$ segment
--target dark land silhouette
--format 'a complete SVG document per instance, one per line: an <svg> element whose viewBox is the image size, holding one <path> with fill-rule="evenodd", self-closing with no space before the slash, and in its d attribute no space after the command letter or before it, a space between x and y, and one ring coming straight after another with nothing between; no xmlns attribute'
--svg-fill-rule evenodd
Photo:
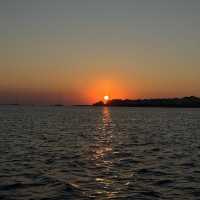
<svg viewBox="0 0 200 200"><path fill-rule="evenodd" d="M139 99L135 100L125 99L126 100L120 99L113 99L106 102L108 103L105 103L102 101L97 102L92 105L95 106L109 106L134 107L199 107L200 109L200 98L193 96L189 96L191 97L175 98L169 98L151 99Z"/></svg>

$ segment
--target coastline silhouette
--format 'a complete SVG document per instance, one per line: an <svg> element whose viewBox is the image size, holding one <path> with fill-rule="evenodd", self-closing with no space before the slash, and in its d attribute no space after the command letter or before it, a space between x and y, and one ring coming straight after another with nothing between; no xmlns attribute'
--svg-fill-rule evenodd
<svg viewBox="0 0 200 200"><path fill-rule="evenodd" d="M113 99L106 102L108 103L105 103L102 101L97 102L92 105L95 106L108 106L135 107L200 107L200 99L199 97L191 96L190 97L176 98L164 98L146 99L139 99L135 100L127 99Z"/></svg>

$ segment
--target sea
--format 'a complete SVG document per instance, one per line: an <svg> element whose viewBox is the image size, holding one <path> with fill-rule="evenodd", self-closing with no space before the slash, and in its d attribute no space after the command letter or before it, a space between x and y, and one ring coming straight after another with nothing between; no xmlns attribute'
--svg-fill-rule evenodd
<svg viewBox="0 0 200 200"><path fill-rule="evenodd" d="M73 106L69 107L9 106L0 106L0 200L102 200L112 199L117 200L192 200L200 199L200 109L182 108L144 108L122 107L83 107Z"/></svg>

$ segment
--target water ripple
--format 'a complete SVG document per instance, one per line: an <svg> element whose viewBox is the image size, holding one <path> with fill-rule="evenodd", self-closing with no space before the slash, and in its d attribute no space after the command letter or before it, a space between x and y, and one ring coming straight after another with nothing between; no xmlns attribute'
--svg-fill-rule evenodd
<svg viewBox="0 0 200 200"><path fill-rule="evenodd" d="M146 199L198 199L200 195L199 151L200 145L200 109L194 109L122 108L64 107L60 108L48 107L1 107L0 109L0 150L1 154L0 161L0 199L11 200L45 200L50 199L55 200L71 199L84 200L93 199L97 200L116 199Z"/></svg>

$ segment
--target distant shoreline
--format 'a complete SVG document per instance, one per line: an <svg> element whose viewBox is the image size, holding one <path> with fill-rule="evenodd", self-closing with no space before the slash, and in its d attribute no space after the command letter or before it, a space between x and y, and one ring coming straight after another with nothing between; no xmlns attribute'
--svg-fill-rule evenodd
<svg viewBox="0 0 200 200"><path fill-rule="evenodd" d="M106 103L102 102L104 101L100 101L98 102L93 104L93 106L99 106L118 107L158 107L177 108L200 108L200 98L193 96L189 96L191 97L175 98L169 98L151 99L139 99L135 100L125 99L126 100L120 99L114 99L110 100Z"/></svg>
<svg viewBox="0 0 200 200"><path fill-rule="evenodd" d="M90 105L88 104L77 104L72 105L58 104L49 104L44 105L34 104L14 104L16 103L10 104L0 104L0 106L31 106L36 107L34 106L47 107L95 107L143 107L166 108L200 108L200 97L191 96L190 97L176 98L170 98L150 99L139 99L135 100L127 99L114 99L110 100L105 103L103 101L99 101L95 103Z"/></svg>

